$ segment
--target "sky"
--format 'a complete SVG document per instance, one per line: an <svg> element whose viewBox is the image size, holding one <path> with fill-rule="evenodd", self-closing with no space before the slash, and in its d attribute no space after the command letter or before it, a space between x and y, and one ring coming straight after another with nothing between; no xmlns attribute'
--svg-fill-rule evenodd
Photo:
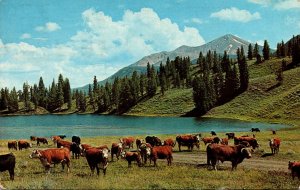
<svg viewBox="0 0 300 190"><path fill-rule="evenodd" d="M254 43L262 44L267 39L271 47L275 49L278 42L289 40L292 36L300 33L300 0L294 0L169 0L113 0L8 0L0 0L0 89L5 87L21 89L25 81L30 85L38 84L39 78L43 77L45 85L50 85L53 79L57 80L60 73L65 77L69 78L72 88L83 86L92 82L95 75L100 82L122 68L129 65L150 54L162 51L171 51L183 45L194 46L202 45L226 34L232 34Z"/></svg>

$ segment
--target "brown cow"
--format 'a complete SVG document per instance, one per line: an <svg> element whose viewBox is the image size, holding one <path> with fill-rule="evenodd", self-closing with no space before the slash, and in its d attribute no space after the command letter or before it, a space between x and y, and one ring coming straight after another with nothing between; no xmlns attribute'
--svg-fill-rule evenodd
<svg viewBox="0 0 300 190"><path fill-rule="evenodd" d="M175 147L176 143L176 141L172 140L174 139L169 138L164 141L164 145L166 145L170 146Z"/></svg>
<svg viewBox="0 0 300 190"><path fill-rule="evenodd" d="M132 137L123 137L125 138L120 138L120 143L122 143L123 149L127 148L131 149L129 148L133 148L133 146L135 139Z"/></svg>
<svg viewBox="0 0 300 190"><path fill-rule="evenodd" d="M291 172L293 180L294 180L295 176L297 176L300 181L300 162L295 162L295 161L293 162L289 161L288 165L288 169L292 171Z"/></svg>
<svg viewBox="0 0 300 190"><path fill-rule="evenodd" d="M280 144L281 142L279 138L273 138L275 139L270 139L269 141L269 145L271 149L272 154L277 154L279 151Z"/></svg>
<svg viewBox="0 0 300 190"><path fill-rule="evenodd" d="M210 163L213 167L213 169L217 170L217 169L216 165L219 160L223 163L225 161L231 161L232 163L232 170L236 169L238 164L242 162L244 159L245 158L251 158L251 150L250 150L243 145L232 146L215 144L211 144L209 145L208 145L206 150L207 152L207 164L210 165Z"/></svg>
<svg viewBox="0 0 300 190"><path fill-rule="evenodd" d="M61 147L69 149L70 151L72 143L72 142L67 141L63 140L59 140L55 143L57 143L57 148L63 148Z"/></svg>
<svg viewBox="0 0 300 190"><path fill-rule="evenodd" d="M222 138L220 143L224 145L228 145L229 141L228 143L228 138Z"/></svg>
<svg viewBox="0 0 300 190"><path fill-rule="evenodd" d="M51 139L53 141L54 145L59 141L62 140L61 137L57 136L52 136Z"/></svg>
<svg viewBox="0 0 300 190"><path fill-rule="evenodd" d="M237 145L241 143L239 142L246 141L252 146L253 150L254 149L259 147L259 145L256 139L251 137L234 137L234 144Z"/></svg>
<svg viewBox="0 0 300 190"><path fill-rule="evenodd" d="M42 164L45 168L46 172L50 173L50 168L51 164L56 164L61 163L62 165L62 170L64 170L65 163L67 166L67 170L69 173L70 167L70 152L68 149L64 148L50 148L52 149L40 150L33 150L33 151L30 156L30 158L39 158Z"/></svg>
<svg viewBox="0 0 300 190"><path fill-rule="evenodd" d="M17 150L17 141L8 141L8 147L9 151L11 149L13 149Z"/></svg>
<svg viewBox="0 0 300 190"><path fill-rule="evenodd" d="M200 148L200 134L196 135L180 135L176 137L176 140L178 144L179 150L180 152L181 150L181 146L187 146L188 148L188 150L192 151L195 144L198 149Z"/></svg>
<svg viewBox="0 0 300 190"><path fill-rule="evenodd" d="M167 159L168 166L170 166L173 158L172 153L172 147L170 146L156 146L152 148L151 151L150 159L153 160L154 164L154 166L157 166L156 162L158 158L159 159Z"/></svg>
<svg viewBox="0 0 300 190"><path fill-rule="evenodd" d="M136 144L138 150L139 148L139 146L143 143L143 139L136 139Z"/></svg>
<svg viewBox="0 0 300 190"><path fill-rule="evenodd" d="M99 174L99 169L102 169L104 175L106 174L106 170L108 165L108 151L107 149L103 149L91 148L84 151L84 154L86 158L92 173L93 174L96 167L97 173L98 176ZM103 165L102 166L102 168L99 168L99 164Z"/></svg>
<svg viewBox="0 0 300 190"><path fill-rule="evenodd" d="M19 140L18 142L18 146L19 150L26 149L28 149L30 147L31 149L32 145L32 144L24 140Z"/></svg>
<svg viewBox="0 0 300 190"><path fill-rule="evenodd" d="M115 154L118 161L119 159L119 155L120 157L122 150L123 152L123 148L122 143L112 143L111 150L111 161L113 161L113 157Z"/></svg>
<svg viewBox="0 0 300 190"><path fill-rule="evenodd" d="M46 138L40 137L38 137L36 138L37 144L38 147L40 144L40 143L47 144L48 146L48 142Z"/></svg>
<svg viewBox="0 0 300 190"><path fill-rule="evenodd" d="M81 144L82 149L85 150L91 148L92 148L92 146L88 144Z"/></svg>
<svg viewBox="0 0 300 190"><path fill-rule="evenodd" d="M136 161L139 167L143 166L142 165L141 158L141 154L138 152L131 152L123 151L121 157L122 155L122 158L126 159L128 163L128 167L131 167L131 163L132 161Z"/></svg>
<svg viewBox="0 0 300 190"><path fill-rule="evenodd" d="M161 138L160 140L158 137L154 136L147 136L145 139L146 143L149 143L152 147L157 146L161 146L162 144Z"/></svg>
<svg viewBox="0 0 300 190"><path fill-rule="evenodd" d="M211 143L216 143L217 144L221 142L222 140L218 137L205 137L201 139L204 143L205 145Z"/></svg>
<svg viewBox="0 0 300 190"><path fill-rule="evenodd" d="M142 160L142 161L145 165L147 162L147 158L150 157L151 153L152 146L150 145L152 144L147 143L143 143L139 146L141 147L137 150L140 152Z"/></svg>

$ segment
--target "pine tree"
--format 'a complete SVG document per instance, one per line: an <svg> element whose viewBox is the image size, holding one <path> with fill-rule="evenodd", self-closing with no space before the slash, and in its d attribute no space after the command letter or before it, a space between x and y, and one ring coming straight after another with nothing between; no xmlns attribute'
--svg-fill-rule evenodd
<svg viewBox="0 0 300 190"><path fill-rule="evenodd" d="M112 88L112 99L115 106L118 112L119 104L120 106L120 101L121 85L118 77L117 76L114 80L114 82Z"/></svg>
<svg viewBox="0 0 300 190"><path fill-rule="evenodd" d="M93 91L94 95L98 93L98 84L96 76L94 76L93 85Z"/></svg>
<svg viewBox="0 0 300 190"><path fill-rule="evenodd" d="M226 51L224 51L223 57L221 62L222 72L226 72L226 70L228 67L230 63L229 60L229 56L228 56Z"/></svg>
<svg viewBox="0 0 300 190"><path fill-rule="evenodd" d="M30 97L29 90L29 86L27 82L23 84L23 96L24 100L23 98L24 103L24 107L25 111L30 111L31 109Z"/></svg>
<svg viewBox="0 0 300 190"><path fill-rule="evenodd" d="M57 87L55 83L55 82L54 78L53 81L49 91L48 100L48 104L47 109L52 112L53 111L58 108L57 103Z"/></svg>
<svg viewBox="0 0 300 190"><path fill-rule="evenodd" d="M257 56L259 53L259 47L257 43L256 42L254 48L253 53L253 57L257 57Z"/></svg>
<svg viewBox="0 0 300 190"><path fill-rule="evenodd" d="M155 95L156 94L157 86L156 78L156 74L153 64L152 66L149 71L148 69L149 69L147 66L147 73L149 74L147 85L147 95L151 97Z"/></svg>
<svg viewBox="0 0 300 190"><path fill-rule="evenodd" d="M59 76L57 87L56 99L56 103L57 109L58 107L60 111L64 103L64 99L63 86L63 82L64 84L63 78L60 78ZM60 75L61 77L63 76L61 75Z"/></svg>
<svg viewBox="0 0 300 190"><path fill-rule="evenodd" d="M44 84L43 79L41 76L39 80L38 91L38 105L42 107L47 108L47 103L46 105L47 99L46 89Z"/></svg>
<svg viewBox="0 0 300 190"><path fill-rule="evenodd" d="M132 75L131 84L130 82L131 90L132 90L131 93L133 96L133 100L134 104L136 104L139 98L139 88L140 82L139 84L139 79L137 71L134 71Z"/></svg>
<svg viewBox="0 0 300 190"><path fill-rule="evenodd" d="M286 54L286 49L283 39L280 45L280 55L281 57L285 57L287 53Z"/></svg>
<svg viewBox="0 0 300 190"><path fill-rule="evenodd" d="M204 83L204 80L200 74L199 78L198 76L194 78L193 83L193 97L195 105L196 108L200 115L201 115L205 114L208 110L207 96L207 92L206 87Z"/></svg>
<svg viewBox="0 0 300 190"><path fill-rule="evenodd" d="M67 78L65 78L64 85L64 94L63 92L64 96L64 102L68 104L67 105L68 109L71 109L72 103L72 95L69 79Z"/></svg>
<svg viewBox="0 0 300 190"><path fill-rule="evenodd" d="M17 112L19 110L18 101L18 97L15 87L14 87L12 91L10 93L8 99L8 111L11 113Z"/></svg>
<svg viewBox="0 0 300 190"><path fill-rule="evenodd" d="M221 65L219 61L215 61L214 66L214 71L215 75L214 73L213 78L214 85L213 83L215 93L216 95L216 100L219 104L222 95L222 91L224 87L224 79L222 70Z"/></svg>
<svg viewBox="0 0 300 190"><path fill-rule="evenodd" d="M264 40L263 54L264 60L269 60L270 56L270 50L267 40Z"/></svg>
<svg viewBox="0 0 300 190"><path fill-rule="evenodd" d="M248 59L251 60L253 59L253 48L251 42L248 47Z"/></svg>
<svg viewBox="0 0 300 190"><path fill-rule="evenodd" d="M7 109L8 105L8 90L7 88L3 89L2 87L1 92L0 106L0 110L4 110Z"/></svg>
<svg viewBox="0 0 300 190"><path fill-rule="evenodd" d="M249 80L248 65L247 65L244 53L243 46L241 46L241 50L239 54L239 51L237 51L238 63L239 67L240 79L240 92L242 92L246 90L247 90L248 86Z"/></svg>
<svg viewBox="0 0 300 190"><path fill-rule="evenodd" d="M160 63L159 72L159 78L161 90L162 95L164 95L165 92L167 88L166 75L165 67L161 64L163 63Z"/></svg>
<svg viewBox="0 0 300 190"><path fill-rule="evenodd" d="M36 110L38 106L38 86L35 84L34 83L33 92L31 95L32 97L32 101L34 104L34 109Z"/></svg>
<svg viewBox="0 0 300 190"><path fill-rule="evenodd" d="M139 84L140 88L140 93L142 97L144 94L146 83L146 79L145 75L141 73L140 78L140 86Z"/></svg>
<svg viewBox="0 0 300 190"><path fill-rule="evenodd" d="M96 101L94 99L94 95L91 84L89 84L88 94L89 98L89 103L92 107L94 111L96 110L95 103L96 105Z"/></svg>

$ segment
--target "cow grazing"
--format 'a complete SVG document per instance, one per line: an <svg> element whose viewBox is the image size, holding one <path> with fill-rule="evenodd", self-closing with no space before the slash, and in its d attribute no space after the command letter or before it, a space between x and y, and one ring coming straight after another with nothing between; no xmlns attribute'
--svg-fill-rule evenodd
<svg viewBox="0 0 300 190"><path fill-rule="evenodd" d="M272 134L275 135L276 135L276 130L272 130Z"/></svg>
<svg viewBox="0 0 300 190"><path fill-rule="evenodd" d="M52 140L54 145L57 144L58 141L63 140L58 136L52 136L51 139Z"/></svg>
<svg viewBox="0 0 300 190"><path fill-rule="evenodd" d="M3 172L8 170L8 171L10 175L10 180L14 180L14 170L16 162L16 159L13 153L9 153L9 154L0 155L0 172Z"/></svg>
<svg viewBox="0 0 300 190"><path fill-rule="evenodd" d="M222 138L220 143L223 145L228 145L229 141L228 143L228 138Z"/></svg>
<svg viewBox="0 0 300 190"><path fill-rule="evenodd" d="M227 135L228 139L233 139L235 137L235 133L231 132L229 133L224 134Z"/></svg>
<svg viewBox="0 0 300 190"><path fill-rule="evenodd" d="M17 145L18 147L17 141L8 141L8 148L9 150L13 149L17 150Z"/></svg>
<svg viewBox="0 0 300 190"><path fill-rule="evenodd" d="M79 158L82 153L82 146L77 144L78 143L72 142L70 146L70 150L72 153L72 158L79 159Z"/></svg>
<svg viewBox="0 0 300 190"><path fill-rule="evenodd" d="M156 146L152 148L151 151L150 159L153 160L154 164L154 166L157 166L156 162L158 158L159 159L167 159L168 166L170 166L173 158L172 153L172 147L168 146Z"/></svg>
<svg viewBox="0 0 300 190"><path fill-rule="evenodd" d="M161 146L162 144L162 142L158 137L154 136L147 136L145 139L147 144L148 142L152 147L157 146Z"/></svg>
<svg viewBox="0 0 300 190"><path fill-rule="evenodd" d="M41 145L40 144L40 143L47 144L48 146L48 142L46 138L38 137L37 137L36 141L37 139L37 146Z"/></svg>
<svg viewBox="0 0 300 190"><path fill-rule="evenodd" d="M246 141L252 146L253 150L254 149L259 147L259 145L256 139L251 137L234 137L234 144L237 145L241 143L239 142Z"/></svg>
<svg viewBox="0 0 300 190"><path fill-rule="evenodd" d="M71 146L72 142L62 140L58 140L60 141L57 141L57 148L66 148L70 150L71 148Z"/></svg>
<svg viewBox="0 0 300 190"><path fill-rule="evenodd" d="M260 129L258 128L251 128L251 131L254 132L260 132Z"/></svg>
<svg viewBox="0 0 300 190"><path fill-rule="evenodd" d="M288 169L291 170L291 174L294 181L295 176L297 176L300 181L300 162L295 162L295 161L293 162L289 161L288 165Z"/></svg>
<svg viewBox="0 0 300 190"><path fill-rule="evenodd" d="M176 143L177 142L170 138L168 139L166 139L163 144L166 145L170 146L175 147Z"/></svg>
<svg viewBox="0 0 300 190"><path fill-rule="evenodd" d="M208 145L206 150L207 152L207 164L209 165L211 164L212 165L214 170L218 170L217 169L216 165L218 161L221 161L222 163L225 161L231 161L232 163L232 170L236 169L238 164L242 162L245 158L251 158L251 150L243 145L232 146L215 144L212 144Z"/></svg>
<svg viewBox="0 0 300 190"><path fill-rule="evenodd" d="M31 148L32 146L32 144L24 140L19 140L18 142L18 146L19 150Z"/></svg>
<svg viewBox="0 0 300 190"><path fill-rule="evenodd" d="M136 139L136 146L138 150L139 148L139 146L143 143L143 139Z"/></svg>
<svg viewBox="0 0 300 190"><path fill-rule="evenodd" d="M66 138L66 135L58 135L58 137L60 137L62 139Z"/></svg>
<svg viewBox="0 0 300 190"><path fill-rule="evenodd" d="M72 142L75 142L77 144L81 144L81 140L79 136L72 136Z"/></svg>
<svg viewBox="0 0 300 190"><path fill-rule="evenodd" d="M128 148L128 149L133 148L133 146L135 139L132 137L123 137L125 138L120 138L119 140L121 144L122 142L123 149Z"/></svg>
<svg viewBox="0 0 300 190"><path fill-rule="evenodd" d="M143 143L139 146L141 147L137 150L140 152L142 160L142 161L145 165L147 162L147 158L149 158L151 154L151 150L152 148L151 144L147 143Z"/></svg>
<svg viewBox="0 0 300 190"><path fill-rule="evenodd" d="M70 167L70 153L69 149L63 148L50 148L52 149L40 150L33 150L29 157L32 158L38 158L41 162L44 167L46 172L50 173L50 168L51 164L57 164L61 163L62 165L62 170L64 170L65 163L67 166L67 170L69 173Z"/></svg>
<svg viewBox="0 0 300 190"><path fill-rule="evenodd" d="M121 157L122 155L122 158L126 159L128 163L128 167L132 167L131 166L132 161L136 161L139 167L143 166L142 165L141 158L141 154L138 152L133 152L123 151Z"/></svg>
<svg viewBox="0 0 300 190"><path fill-rule="evenodd" d="M95 167L97 171L97 175L99 175L99 169L102 169L104 175L106 174L106 170L108 165L108 150L106 149L100 150L102 149L92 148L85 150L84 152L85 158L86 156L87 161L93 175L95 169ZM103 165L102 166L102 168L99 168L99 164Z"/></svg>
<svg viewBox="0 0 300 190"><path fill-rule="evenodd" d="M205 137L201 139L204 143L205 145L211 143L216 143L217 144L221 142L222 140L218 137Z"/></svg>
<svg viewBox="0 0 300 190"><path fill-rule="evenodd" d="M269 144L272 154L277 154L279 151L280 144L281 142L279 138L273 138L275 139L270 139L269 142Z"/></svg>
<svg viewBox="0 0 300 190"><path fill-rule="evenodd" d="M211 131L211 135L213 136L217 136L216 132L215 131Z"/></svg>
<svg viewBox="0 0 300 190"><path fill-rule="evenodd" d="M200 148L200 134L197 135L181 135L176 137L176 140L178 144L179 151L181 151L181 146L187 146L188 148L188 150L192 151L195 144L198 149Z"/></svg>
<svg viewBox="0 0 300 190"><path fill-rule="evenodd" d="M118 161L119 159L119 155L120 157L122 150L123 152L123 148L122 143L112 143L111 150L111 161L113 161L113 158L115 154L117 159Z"/></svg>
<svg viewBox="0 0 300 190"><path fill-rule="evenodd" d="M30 136L30 140L32 141L36 141L37 137L35 136Z"/></svg>

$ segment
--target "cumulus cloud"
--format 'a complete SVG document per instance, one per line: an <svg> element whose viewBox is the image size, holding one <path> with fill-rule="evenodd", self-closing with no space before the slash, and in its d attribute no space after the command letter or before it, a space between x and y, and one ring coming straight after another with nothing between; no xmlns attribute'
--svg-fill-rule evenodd
<svg viewBox="0 0 300 190"><path fill-rule="evenodd" d="M271 4L271 0L248 0L248 2L258 4L263 6L267 6Z"/></svg>
<svg viewBox="0 0 300 190"><path fill-rule="evenodd" d="M253 14L246 10L241 10L237 8L233 7L227 9L223 9L217 12L212 13L210 16L213 18L217 18L221 20L232 21L241 22L245 23L253 20L257 20L261 18L260 13L257 12L253 13Z"/></svg>
<svg viewBox="0 0 300 190"><path fill-rule="evenodd" d="M25 33L21 35L20 38L21 39L30 39L31 37L32 36L28 33Z"/></svg>
<svg viewBox="0 0 300 190"><path fill-rule="evenodd" d="M282 0L278 1L276 4L275 2L274 8L278 10L283 10L296 9L300 9L300 1L298 0Z"/></svg>
<svg viewBox="0 0 300 190"><path fill-rule="evenodd" d="M42 32L53 32L61 29L61 27L56 23L52 22L48 22L43 26L38 26L34 29L37 31Z"/></svg>
<svg viewBox="0 0 300 190"><path fill-rule="evenodd" d="M181 29L178 25L167 18L160 18L154 10L146 8L144 8L139 11L135 12L128 10L124 12L123 17L119 20L114 20L103 12L92 9L85 10L82 14L82 17L85 27L82 31L78 31L67 43L48 47L38 47L25 42L3 44L0 38L0 79L1 83L9 82L8 86L21 86L25 80L31 84L36 83L40 76L43 76L45 83L50 84L53 77L57 77L59 73L70 79L72 87L78 87L90 83L95 74L99 81L104 79L123 67L135 62L147 55L157 52L167 50L172 50L182 45L196 46L204 44L204 41L197 29L190 27L185 27ZM47 24L36 30L41 31L53 31L61 27L55 27L55 24ZM17 72L22 72L22 75L13 75ZM2 80L4 78L9 80Z"/></svg>

